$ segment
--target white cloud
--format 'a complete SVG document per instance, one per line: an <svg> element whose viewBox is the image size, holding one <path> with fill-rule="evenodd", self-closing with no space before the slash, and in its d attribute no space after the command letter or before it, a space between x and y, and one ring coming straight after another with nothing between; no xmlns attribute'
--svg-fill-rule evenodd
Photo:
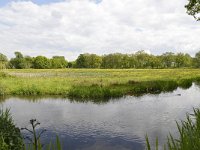
<svg viewBox="0 0 200 150"><path fill-rule="evenodd" d="M187 2L186 0L179 1L169 0L104 0L98 4L90 0L67 0L64 2L54 3L43 5L38 5L29 1L23 2L13 2L5 6L0 8L0 52L1 52L11 57L16 49L27 55L43 55L47 56L58 55L64 55L67 59L72 60L76 58L81 53L87 52L100 54L117 52L128 53L143 49L149 50L154 54L159 54L166 51L185 52L192 54L200 50L200 28L199 22L196 22L192 17L187 15L184 6Z"/></svg>

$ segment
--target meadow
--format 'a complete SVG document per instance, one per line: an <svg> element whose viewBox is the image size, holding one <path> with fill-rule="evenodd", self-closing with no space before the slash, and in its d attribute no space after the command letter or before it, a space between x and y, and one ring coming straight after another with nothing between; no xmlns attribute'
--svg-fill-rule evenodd
<svg viewBox="0 0 200 150"><path fill-rule="evenodd" d="M187 88L191 86L193 82L200 80L200 69L6 69L1 71L0 72L0 95L4 96L9 95L27 96L32 95L58 95L71 98L86 99L97 99L108 98L121 97L127 95L135 95L135 96L148 93L156 93L172 91L178 87Z"/></svg>

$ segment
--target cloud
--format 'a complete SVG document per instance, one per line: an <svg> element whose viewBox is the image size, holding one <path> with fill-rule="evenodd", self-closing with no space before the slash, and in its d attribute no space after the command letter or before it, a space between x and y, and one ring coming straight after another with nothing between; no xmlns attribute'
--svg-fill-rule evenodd
<svg viewBox="0 0 200 150"><path fill-rule="evenodd" d="M192 17L187 15L184 6L187 2L186 0L181 1L167 0L133 0L105 0L101 1L91 0L66 0L66 1L54 3L39 5L29 1L22 1L12 2L0 8L0 51L10 57L13 56L14 51L18 50L27 55L44 55L50 57L54 55L64 55L67 59L72 60L76 58L81 53L87 52L92 53L103 54L117 52L128 53L132 53L138 50L144 49L149 51L154 54L160 54L166 51L181 52L185 52L193 54L200 50L200 33L199 22L196 22Z"/></svg>

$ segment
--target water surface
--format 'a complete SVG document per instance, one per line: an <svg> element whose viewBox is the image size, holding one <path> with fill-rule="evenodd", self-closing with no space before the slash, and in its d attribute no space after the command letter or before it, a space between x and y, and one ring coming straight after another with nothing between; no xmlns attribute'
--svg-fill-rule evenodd
<svg viewBox="0 0 200 150"><path fill-rule="evenodd" d="M193 107L200 107L200 90L198 86L194 85L192 87L186 90L178 88L178 89L171 93L162 93L158 95L147 95L140 97L126 97L118 99L113 99L105 103L96 104L92 102L82 103L59 98L44 98L40 99L16 98L17 97L8 98L0 103L3 108L10 108L15 123L20 127L27 127L30 119L35 118L41 122L40 130L44 128L48 130L46 131L42 138L42 142L46 143L51 140L54 141L57 134L60 138L64 149L103 150L145 150L145 134L149 134L150 141L154 141L157 136L161 146L166 142L166 137L170 131L173 135L177 135L177 132L175 120L185 119L185 112L192 113Z"/></svg>

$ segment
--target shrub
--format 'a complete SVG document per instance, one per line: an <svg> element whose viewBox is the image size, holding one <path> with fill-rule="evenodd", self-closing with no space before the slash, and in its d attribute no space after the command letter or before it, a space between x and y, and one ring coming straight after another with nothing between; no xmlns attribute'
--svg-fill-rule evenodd
<svg viewBox="0 0 200 150"><path fill-rule="evenodd" d="M0 150L22 150L23 148L23 140L20 131L20 129L16 127L13 121L11 116L10 115L9 110L4 111L0 110Z"/></svg>

